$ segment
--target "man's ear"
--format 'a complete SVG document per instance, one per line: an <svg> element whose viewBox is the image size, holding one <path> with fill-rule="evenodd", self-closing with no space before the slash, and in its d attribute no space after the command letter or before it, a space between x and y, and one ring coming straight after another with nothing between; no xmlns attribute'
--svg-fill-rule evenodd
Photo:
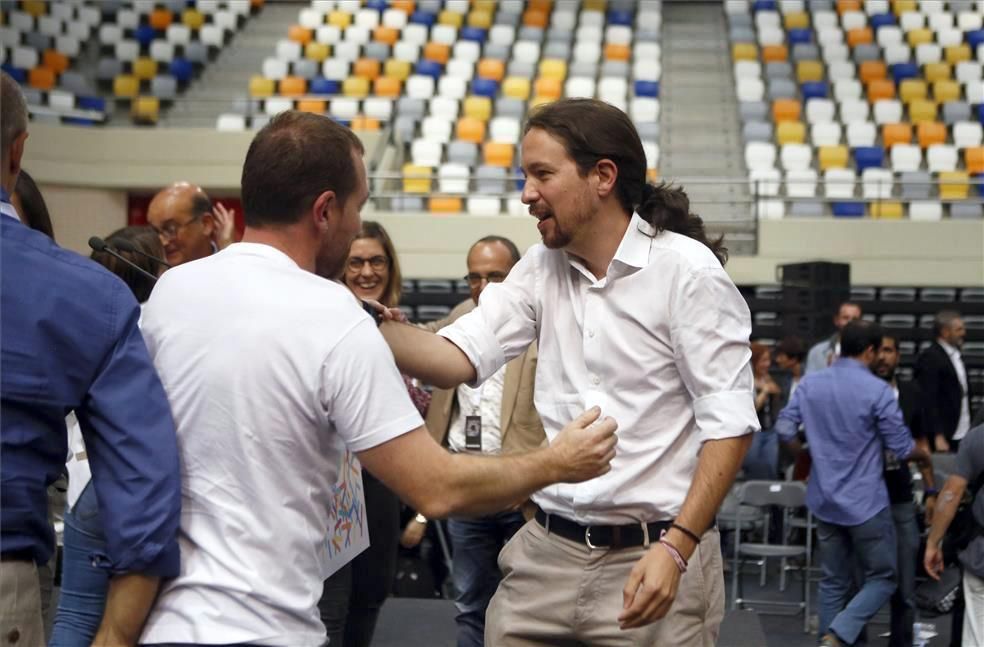
<svg viewBox="0 0 984 647"><path fill-rule="evenodd" d="M597 173L599 181L598 186L598 191L599 197L604 198L611 194L614 191L618 175L618 168L612 160L605 158L598 161L595 166L595 172Z"/></svg>
<svg viewBox="0 0 984 647"><path fill-rule="evenodd" d="M214 215L210 212L206 212L201 218L205 236L212 237L216 230Z"/></svg>
<svg viewBox="0 0 984 647"><path fill-rule="evenodd" d="M25 142L28 137L28 132L26 131L15 138L11 144L7 170L11 177L17 176L21 170L22 157L23 157Z"/></svg>
<svg viewBox="0 0 984 647"><path fill-rule="evenodd" d="M310 216L314 225L320 229L324 229L328 227L335 215L334 212L337 205L337 199L334 191L325 191L318 196L313 203Z"/></svg>

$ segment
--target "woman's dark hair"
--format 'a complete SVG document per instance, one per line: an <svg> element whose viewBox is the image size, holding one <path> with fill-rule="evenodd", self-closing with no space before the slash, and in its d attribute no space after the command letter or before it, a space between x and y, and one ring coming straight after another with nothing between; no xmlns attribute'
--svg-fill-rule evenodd
<svg viewBox="0 0 984 647"><path fill-rule="evenodd" d="M648 183L646 177L647 162L644 149L636 128L626 114L610 104L594 99L565 99L542 105L533 111L526 123L524 133L536 128L543 130L559 140L577 166L582 178L602 159L610 159L618 169L615 191L621 207L628 213L636 212L659 232L666 230L685 235L701 242L709 248L723 265L727 262L727 250L723 245L723 236L713 240L708 239L702 218L690 212L690 201L683 190L665 183L654 185Z"/></svg>
<svg viewBox="0 0 984 647"><path fill-rule="evenodd" d="M161 258L165 255L159 237L153 229L148 226L129 226L115 231L104 239L107 245L117 251L117 253L154 276L158 275L160 266L143 256L123 248L129 245L153 257ZM99 263L118 276L126 283L139 303L145 302L150 296L155 282L108 253L93 251L89 258Z"/></svg>
<svg viewBox="0 0 984 647"><path fill-rule="evenodd" d="M14 191L16 197L20 204L19 214L27 226L43 233L54 240L53 228L48 210L42 195L36 183L26 170L22 169L19 174Z"/></svg>
<svg viewBox="0 0 984 647"><path fill-rule="evenodd" d="M353 240L366 239L375 239L380 243L389 262L389 277L381 299L383 305L389 307L395 307L399 304L402 294L402 275L399 262L393 242L388 233L382 225L375 221L363 221L359 231ZM345 270L343 267L343 283Z"/></svg>
<svg viewBox="0 0 984 647"><path fill-rule="evenodd" d="M795 336L786 336L775 346L775 354L783 353L795 361L802 362L806 360L808 350L801 337Z"/></svg>
<svg viewBox="0 0 984 647"><path fill-rule="evenodd" d="M868 347L872 347L876 350L880 347L883 334L882 328L876 323L864 320L853 320L844 327L840 334L841 355L845 357L857 357L863 354Z"/></svg>

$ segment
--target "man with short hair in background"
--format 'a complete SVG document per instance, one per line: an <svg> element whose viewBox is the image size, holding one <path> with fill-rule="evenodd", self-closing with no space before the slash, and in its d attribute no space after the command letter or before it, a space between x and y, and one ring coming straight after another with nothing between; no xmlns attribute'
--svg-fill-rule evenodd
<svg viewBox="0 0 984 647"><path fill-rule="evenodd" d="M851 302L843 302L839 306L833 318L833 322L836 330L831 336L810 348L807 358L804 372L808 373L829 367L840 355L840 333L848 322L862 318L862 310L859 304Z"/></svg>
<svg viewBox="0 0 984 647"><path fill-rule="evenodd" d="M915 369L915 377L921 388L925 410L924 417L927 437L937 452L957 451L959 444L971 427L970 393L967 372L961 353L967 329L958 311L944 310L936 315L933 325L934 342L918 356Z"/></svg>
<svg viewBox="0 0 984 647"><path fill-rule="evenodd" d="M148 223L158 234L164 247L167 262L172 266L203 258L232 244L235 240L235 224L234 213L217 202L213 203L201 187L181 180L172 184L157 193L150 202L147 214Z"/></svg>

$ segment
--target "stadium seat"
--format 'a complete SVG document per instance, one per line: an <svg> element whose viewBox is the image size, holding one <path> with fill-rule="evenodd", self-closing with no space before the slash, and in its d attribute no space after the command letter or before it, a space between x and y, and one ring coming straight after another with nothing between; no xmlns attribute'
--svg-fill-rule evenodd
<svg viewBox="0 0 984 647"><path fill-rule="evenodd" d="M984 172L984 147L977 147L964 148L965 167L968 173L976 175Z"/></svg>
<svg viewBox="0 0 984 647"><path fill-rule="evenodd" d="M439 143L443 145L451 140L452 134L453 122L449 120L438 117L429 116L422 119L420 123L420 130L422 138L426 140Z"/></svg>
<svg viewBox="0 0 984 647"><path fill-rule="evenodd" d="M865 216L865 203L854 201L838 201L831 204L831 208L832 212L835 217L845 217L857 218Z"/></svg>
<svg viewBox="0 0 984 647"><path fill-rule="evenodd" d="M953 126L953 144L958 148L967 148L980 147L982 144L982 131L984 129L980 123L969 121L958 121Z"/></svg>
<svg viewBox="0 0 984 647"><path fill-rule="evenodd" d="M903 108L901 102L894 100L882 100L874 104L873 108L874 118L874 122L879 125L897 123L902 120Z"/></svg>
<svg viewBox="0 0 984 647"><path fill-rule="evenodd" d="M131 105L131 115L134 120L141 123L155 124L159 118L160 103L157 97L140 96L134 99Z"/></svg>
<svg viewBox="0 0 984 647"><path fill-rule="evenodd" d="M771 122L746 122L743 127L743 140L747 142L772 142L774 135L774 130Z"/></svg>
<svg viewBox="0 0 984 647"><path fill-rule="evenodd" d="M938 221L942 219L942 204L937 201L924 200L926 201L912 201L909 205L909 219L915 221Z"/></svg>
<svg viewBox="0 0 984 647"><path fill-rule="evenodd" d="M922 163L922 153L920 148L916 145L899 143L893 146L890 152L890 157L892 168L895 172L914 171L918 171Z"/></svg>
<svg viewBox="0 0 984 647"><path fill-rule="evenodd" d="M874 145L877 135L877 130L875 126L872 122L862 121L849 122L847 126L846 138L848 146L852 148L861 147L870 147Z"/></svg>
<svg viewBox="0 0 984 647"><path fill-rule="evenodd" d="M909 119L914 123L926 121L936 121L938 114L938 105L935 101L923 99L915 99L908 105L909 115Z"/></svg>
<svg viewBox="0 0 984 647"><path fill-rule="evenodd" d="M802 170L787 171L785 180L786 195L791 198L812 198L816 196L817 180L817 174L815 170L811 169L800 169Z"/></svg>
<svg viewBox="0 0 984 647"><path fill-rule="evenodd" d="M868 210L868 214L871 218L878 219L899 219L903 218L904 212L902 203L897 201L878 201L869 203Z"/></svg>
<svg viewBox="0 0 984 647"><path fill-rule="evenodd" d="M968 174L964 171L949 170L939 172L938 176L939 186L939 195L942 200L964 200L968 198L970 189Z"/></svg>
<svg viewBox="0 0 984 647"><path fill-rule="evenodd" d="M856 178L854 171L842 168L832 168L827 170L823 173L824 179L824 194L827 199L842 199L854 197Z"/></svg>
<svg viewBox="0 0 984 647"><path fill-rule="evenodd" d="M812 125L810 131L810 139L811 143L814 147L827 146L836 146L840 144L842 132L842 128L840 124L835 122L820 122Z"/></svg>
<svg viewBox="0 0 984 647"><path fill-rule="evenodd" d="M812 148L806 144L790 143L781 146L780 156L782 167L785 171L800 170L804 170L810 167L812 156Z"/></svg>
<svg viewBox="0 0 984 647"><path fill-rule="evenodd" d="M865 199L887 199L892 197L894 180L892 172L887 169L879 168L866 168L861 174L862 190L862 194Z"/></svg>

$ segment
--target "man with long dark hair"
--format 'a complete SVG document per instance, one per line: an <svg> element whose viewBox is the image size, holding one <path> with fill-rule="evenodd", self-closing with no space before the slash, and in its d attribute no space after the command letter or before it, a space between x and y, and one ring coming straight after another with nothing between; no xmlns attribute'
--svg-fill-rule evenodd
<svg viewBox="0 0 984 647"><path fill-rule="evenodd" d="M402 370L447 389L461 383L482 383L536 339L540 346L534 398L549 441L554 442L563 420L582 407L595 405L619 423L619 447L610 473L578 486L551 486L534 495L537 513L503 549L499 561L504 577L487 613L485 642L498 647L575 642L594 645L707 645L716 642L724 608L720 539L712 520L759 425L754 406L749 341L751 327L748 307L722 267L727 255L720 239L710 240L682 190L646 182L646 157L637 131L623 111L601 101L578 99L549 103L531 114L522 143L523 199L535 219L544 244L532 247L502 283L486 287L476 309L436 335L392 322L382 327Z"/></svg>

